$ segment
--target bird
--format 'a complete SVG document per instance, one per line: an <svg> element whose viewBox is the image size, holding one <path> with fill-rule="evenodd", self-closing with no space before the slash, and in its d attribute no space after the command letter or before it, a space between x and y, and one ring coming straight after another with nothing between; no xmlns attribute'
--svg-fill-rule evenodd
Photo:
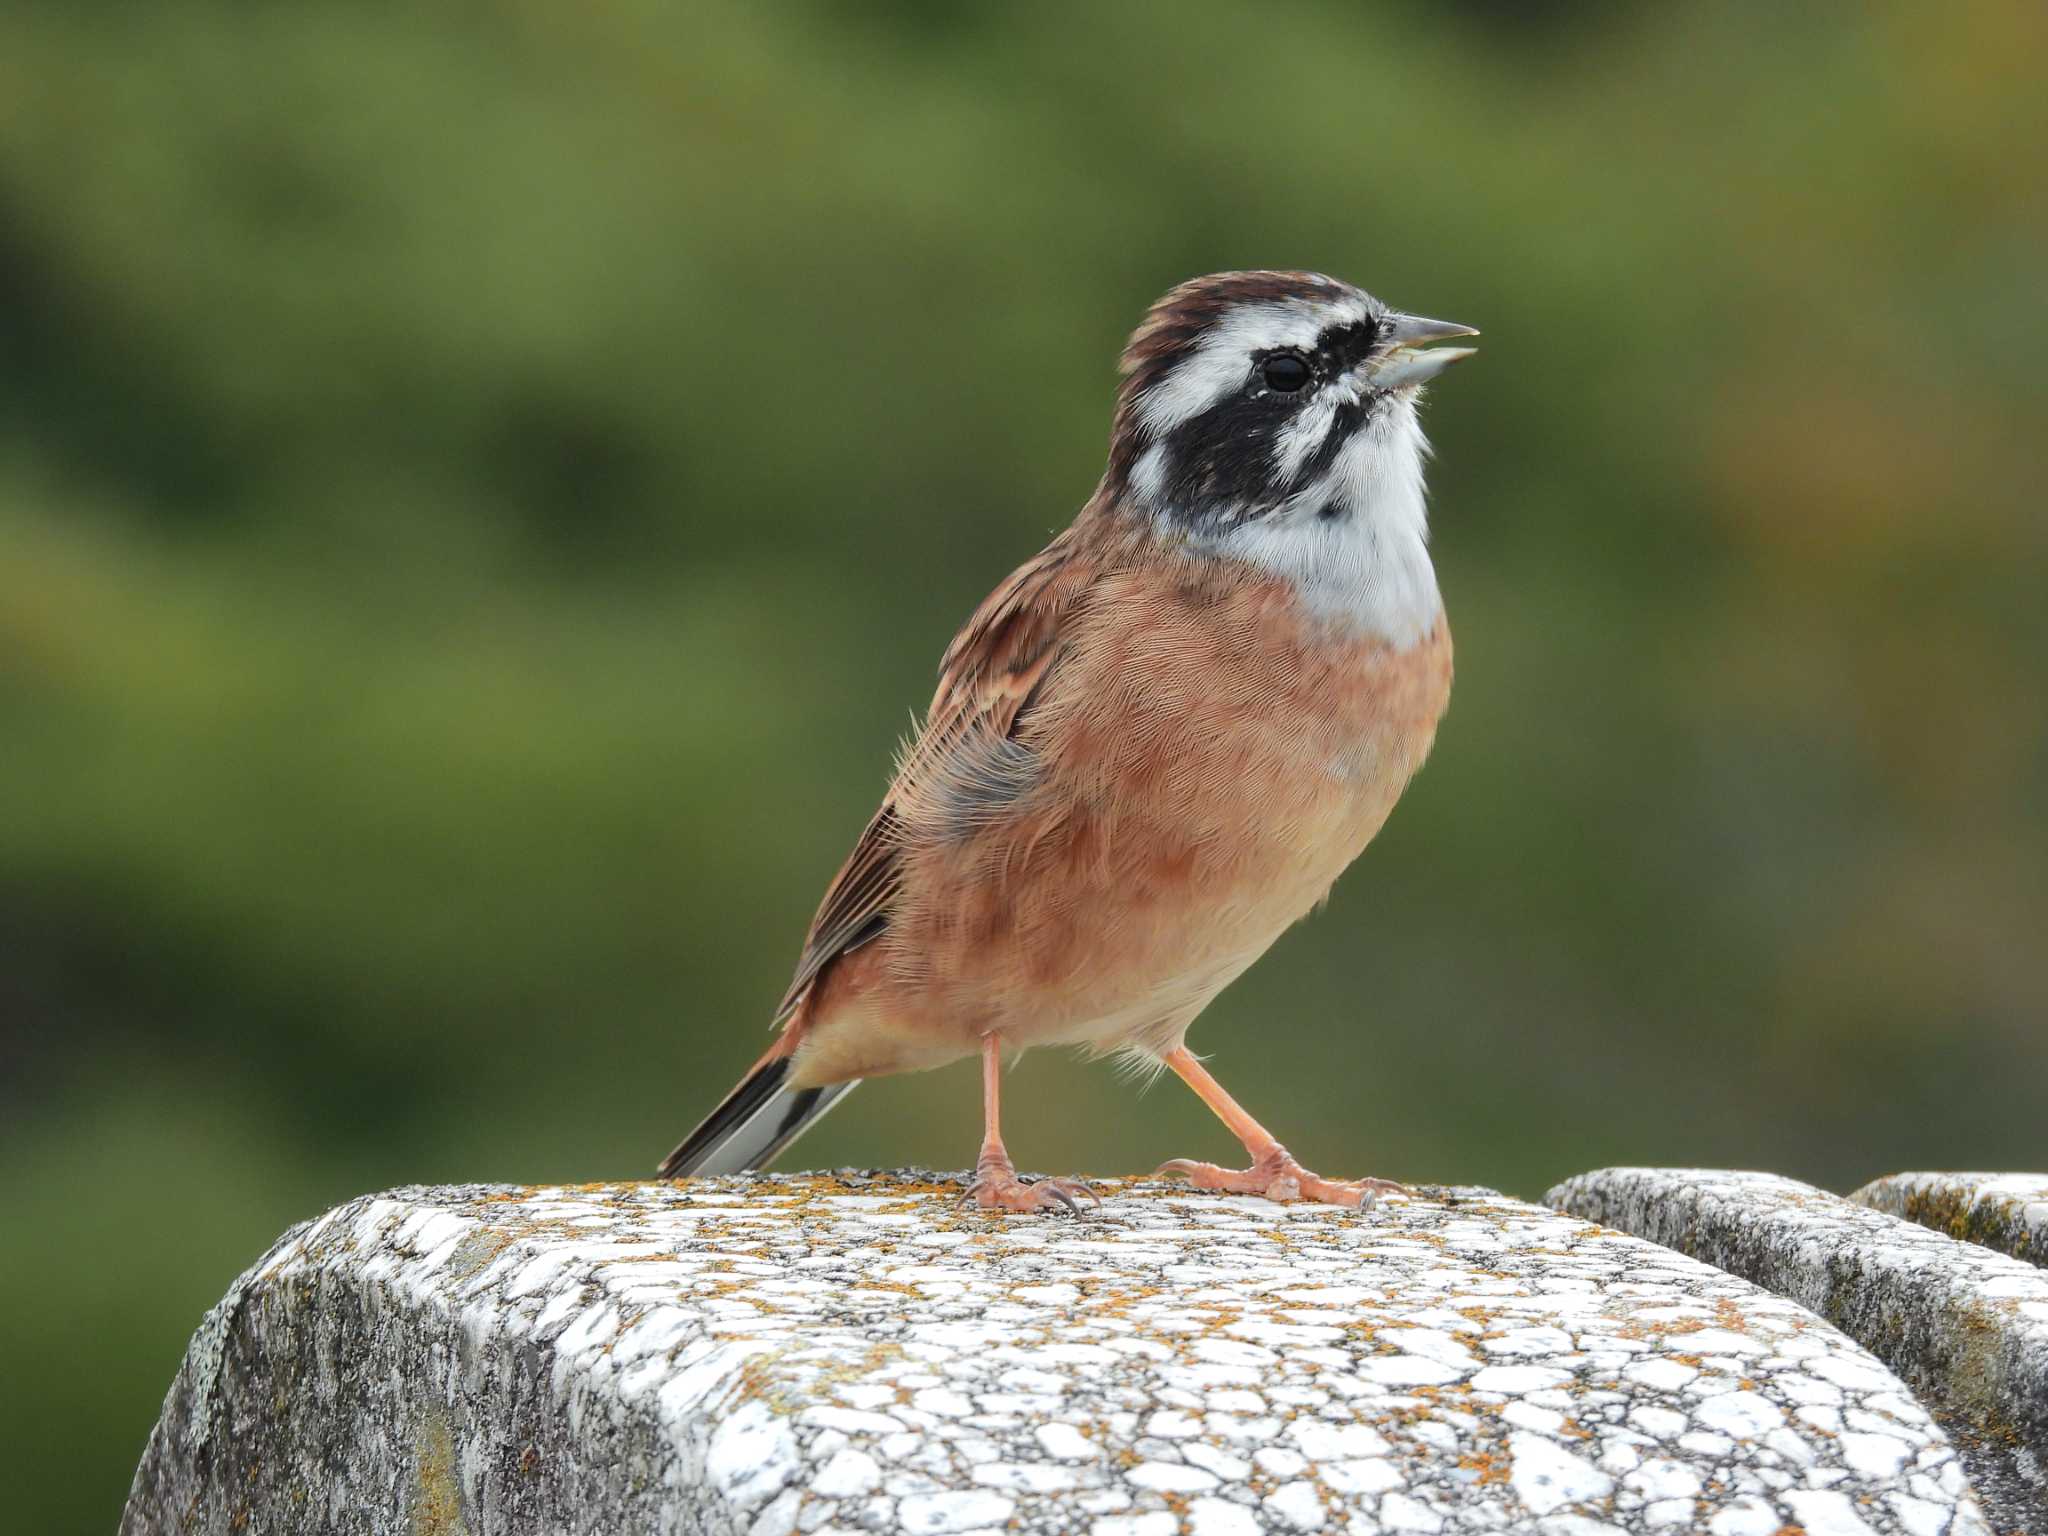
<svg viewBox="0 0 2048 1536"><path fill-rule="evenodd" d="M1439 345L1477 330L1395 310L1349 282L1305 270L1212 273L1175 286L1152 306L1122 352L1106 468L1074 522L991 591L944 652L931 705L898 757L886 796L826 892L772 1022L779 1032L749 1073L659 1167L664 1179L762 1169L862 1080L981 1058L985 1133L962 1197L991 1213L1072 1212L1095 1190L1082 1179L1021 1177L1001 1137L1003 1059L1037 1046L1071 1046L1183 1079L1245 1147L1246 1168L1175 1158L1157 1170L1204 1190L1364 1207L1405 1187L1383 1178L1327 1178L1310 1171L1227 1092L1185 1042L1191 1021L1292 924L1314 910L1378 831L1429 752L1452 685L1452 640L1428 547L1420 400L1425 385L1474 349Z"/></svg>

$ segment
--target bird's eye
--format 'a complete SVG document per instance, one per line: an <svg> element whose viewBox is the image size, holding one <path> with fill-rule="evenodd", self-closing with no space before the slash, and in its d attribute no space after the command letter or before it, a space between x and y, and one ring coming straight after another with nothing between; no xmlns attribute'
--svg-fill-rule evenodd
<svg viewBox="0 0 2048 1536"><path fill-rule="evenodd" d="M1309 382L1311 371L1307 361L1299 355L1291 352L1280 352L1267 357L1261 364L1261 378L1268 389L1280 393L1295 393Z"/></svg>

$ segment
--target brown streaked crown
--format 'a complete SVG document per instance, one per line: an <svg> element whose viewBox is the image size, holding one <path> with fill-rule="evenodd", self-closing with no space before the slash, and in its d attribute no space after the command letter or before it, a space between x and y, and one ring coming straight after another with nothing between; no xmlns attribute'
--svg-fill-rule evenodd
<svg viewBox="0 0 2048 1536"><path fill-rule="evenodd" d="M1357 292L1349 285L1322 274L1302 271L1255 270L1204 275L1181 283L1156 301L1130 338L1120 358L1117 420L1120 427L1138 399L1190 354L1220 318L1240 305L1298 300L1329 300Z"/></svg>

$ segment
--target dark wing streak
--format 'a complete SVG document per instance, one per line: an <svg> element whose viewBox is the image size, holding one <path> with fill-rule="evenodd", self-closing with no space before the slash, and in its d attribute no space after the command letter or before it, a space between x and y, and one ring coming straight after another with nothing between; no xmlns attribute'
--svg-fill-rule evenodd
<svg viewBox="0 0 2048 1536"><path fill-rule="evenodd" d="M885 802L864 831L844 866L831 884L808 932L795 974L774 1015L773 1026L786 1024L825 965L878 935L886 925L886 907L899 888L900 869L895 840L896 814L892 803Z"/></svg>
<svg viewBox="0 0 2048 1536"><path fill-rule="evenodd" d="M813 921L794 976L774 1016L774 1025L787 1024L827 966L882 933L902 879L903 802L947 778L946 763L964 750L972 754L980 737L1008 742L1056 657L1061 618L1092 582L1094 571L1074 555L1071 533L1065 533L1011 575L978 608L941 658L940 680L920 733L901 753L891 791L829 887Z"/></svg>

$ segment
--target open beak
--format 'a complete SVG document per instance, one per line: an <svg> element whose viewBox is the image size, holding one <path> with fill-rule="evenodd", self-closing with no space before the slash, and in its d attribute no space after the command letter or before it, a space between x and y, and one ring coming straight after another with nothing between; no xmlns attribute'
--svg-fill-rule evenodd
<svg viewBox="0 0 2048 1536"><path fill-rule="evenodd" d="M1365 375L1372 388L1384 390L1416 385L1428 381L1453 364L1474 355L1475 349L1462 347L1430 347L1434 342L1480 334L1470 326L1396 313L1388 317L1382 337L1388 349L1366 365Z"/></svg>

